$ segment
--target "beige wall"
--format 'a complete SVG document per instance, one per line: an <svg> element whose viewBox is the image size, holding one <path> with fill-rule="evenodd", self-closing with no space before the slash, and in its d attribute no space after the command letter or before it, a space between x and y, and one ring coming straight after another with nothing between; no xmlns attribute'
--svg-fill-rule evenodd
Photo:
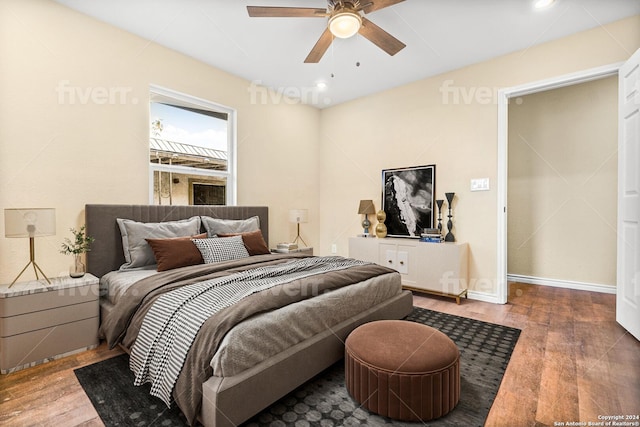
<svg viewBox="0 0 640 427"><path fill-rule="evenodd" d="M640 15L491 60L420 81L324 110L321 115L320 170L320 206L321 250L326 254L334 243L342 255L348 252L348 237L360 232L357 200L371 198L379 206L381 187L380 170L386 168L410 166L436 163L437 167L436 193L439 199L446 192L455 192L457 196L454 206L454 229L457 240L470 243L470 289L491 294L496 294L497 218L496 178L497 174L497 108L494 94L499 89L541 80L626 60L640 45ZM470 192L470 178L490 177L491 190L486 192Z"/></svg>
<svg viewBox="0 0 640 427"><path fill-rule="evenodd" d="M288 221L288 208L310 208L310 222L303 227L304 238L310 244L318 244L317 194L319 190L317 153L319 129L319 110L285 101L275 106L251 98L249 82L46 0L2 0L0 7L0 209L12 207L55 207L57 215L57 236L38 238L36 244L37 260L47 275L66 274L71 258L58 253L63 238L70 236L68 229L84 223L84 203L148 203L149 185L148 157L149 85L154 84L231 107L238 110L238 204L269 205L271 243L293 239L296 230ZM0 283L11 281L28 260L28 241L24 239L5 239L3 220L0 226ZM84 101L78 94L91 94ZM25 278L34 277L30 270Z"/></svg>
<svg viewBox="0 0 640 427"><path fill-rule="evenodd" d="M604 79L525 96L509 105L508 258L508 273L512 274L616 286L617 150L617 75Z"/></svg>
<svg viewBox="0 0 640 427"><path fill-rule="evenodd" d="M470 242L471 289L495 293L496 266L496 110L494 90L624 60L640 45L640 17L635 17L566 38L320 111L300 105L261 103L250 97L249 82L45 0L4 0L0 7L0 207L52 206L58 210L58 236L38 238L37 249L40 266L53 275L64 273L71 260L57 252L68 228L82 224L84 203L148 203L148 90L151 83L228 106L238 110L238 203L270 206L271 244L295 237L295 227L287 222L289 208L309 208L310 222L302 227L303 238L321 254L328 254L333 243L341 254L347 255L347 240L361 230L357 202L366 197L380 202L380 169L437 163L437 197L448 191L456 192L454 231L459 240ZM10 281L28 258L26 240L0 238L0 282ZM70 95L55 90L65 84L81 93L115 94L115 102L71 102ZM492 191L469 193L469 178L490 177Z"/></svg>

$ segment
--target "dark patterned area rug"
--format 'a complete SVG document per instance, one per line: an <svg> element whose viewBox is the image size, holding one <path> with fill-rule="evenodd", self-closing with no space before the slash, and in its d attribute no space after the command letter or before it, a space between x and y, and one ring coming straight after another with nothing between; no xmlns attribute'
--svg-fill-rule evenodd
<svg viewBox="0 0 640 427"><path fill-rule="evenodd" d="M445 333L456 343L461 353L461 395L459 403L452 412L441 418L425 423L402 423L370 413L361 407L349 396L344 385L344 369L342 360L334 365L248 421L246 427L267 426L271 427L338 426L420 425L450 427L457 426L482 426L494 400L521 330L415 307L412 313L406 319L431 326ZM133 387L133 375L129 369L127 356L123 355L75 370L75 374L106 426L186 426L186 421L177 407L167 409L163 402L148 394L150 386Z"/></svg>

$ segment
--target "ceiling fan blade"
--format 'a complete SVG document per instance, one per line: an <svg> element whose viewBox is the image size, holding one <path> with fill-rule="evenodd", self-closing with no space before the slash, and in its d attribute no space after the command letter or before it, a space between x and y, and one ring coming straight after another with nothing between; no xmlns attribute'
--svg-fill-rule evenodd
<svg viewBox="0 0 640 427"><path fill-rule="evenodd" d="M308 8L286 7L272 7L246 6L250 17L323 17L327 16L326 10L318 8Z"/></svg>
<svg viewBox="0 0 640 427"><path fill-rule="evenodd" d="M369 20L363 17L362 20L362 25L359 31L359 33L390 55L393 56L405 47L406 45Z"/></svg>
<svg viewBox="0 0 640 427"><path fill-rule="evenodd" d="M333 36L327 27L318 40L305 60L304 63L318 63L328 48L331 44L333 40Z"/></svg>
<svg viewBox="0 0 640 427"><path fill-rule="evenodd" d="M404 0L372 0L367 2L363 5L361 10L363 10L366 14L403 2Z"/></svg>

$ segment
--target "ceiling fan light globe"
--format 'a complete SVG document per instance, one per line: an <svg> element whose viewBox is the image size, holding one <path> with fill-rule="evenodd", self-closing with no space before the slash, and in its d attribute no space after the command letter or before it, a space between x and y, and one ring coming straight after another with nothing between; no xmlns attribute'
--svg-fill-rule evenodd
<svg viewBox="0 0 640 427"><path fill-rule="evenodd" d="M538 0L534 2L534 8L537 9L544 9L549 7L555 3L555 0Z"/></svg>
<svg viewBox="0 0 640 427"><path fill-rule="evenodd" d="M362 19L358 13L349 11L336 13L329 19L328 26L330 31L335 37L342 38L349 38L357 34L362 24Z"/></svg>

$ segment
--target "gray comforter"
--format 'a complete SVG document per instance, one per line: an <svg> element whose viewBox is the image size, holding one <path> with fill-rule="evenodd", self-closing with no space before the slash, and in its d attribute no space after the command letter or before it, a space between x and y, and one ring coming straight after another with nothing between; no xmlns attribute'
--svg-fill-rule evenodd
<svg viewBox="0 0 640 427"><path fill-rule="evenodd" d="M280 286L282 290L278 292L269 291L256 293L215 314L204 323L189 352L172 396L192 425L200 411L202 383L212 375L211 360L224 336L233 326L255 314L272 310L336 289L392 272L387 268L371 264L367 264L294 281ZM238 260L221 263L200 265L162 272L141 280L129 288L107 318L102 321L101 334L112 347L120 343L126 348L130 349L135 341L145 315L155 300L162 294L182 286L230 274L259 266L278 264L291 259L293 255L262 255Z"/></svg>

